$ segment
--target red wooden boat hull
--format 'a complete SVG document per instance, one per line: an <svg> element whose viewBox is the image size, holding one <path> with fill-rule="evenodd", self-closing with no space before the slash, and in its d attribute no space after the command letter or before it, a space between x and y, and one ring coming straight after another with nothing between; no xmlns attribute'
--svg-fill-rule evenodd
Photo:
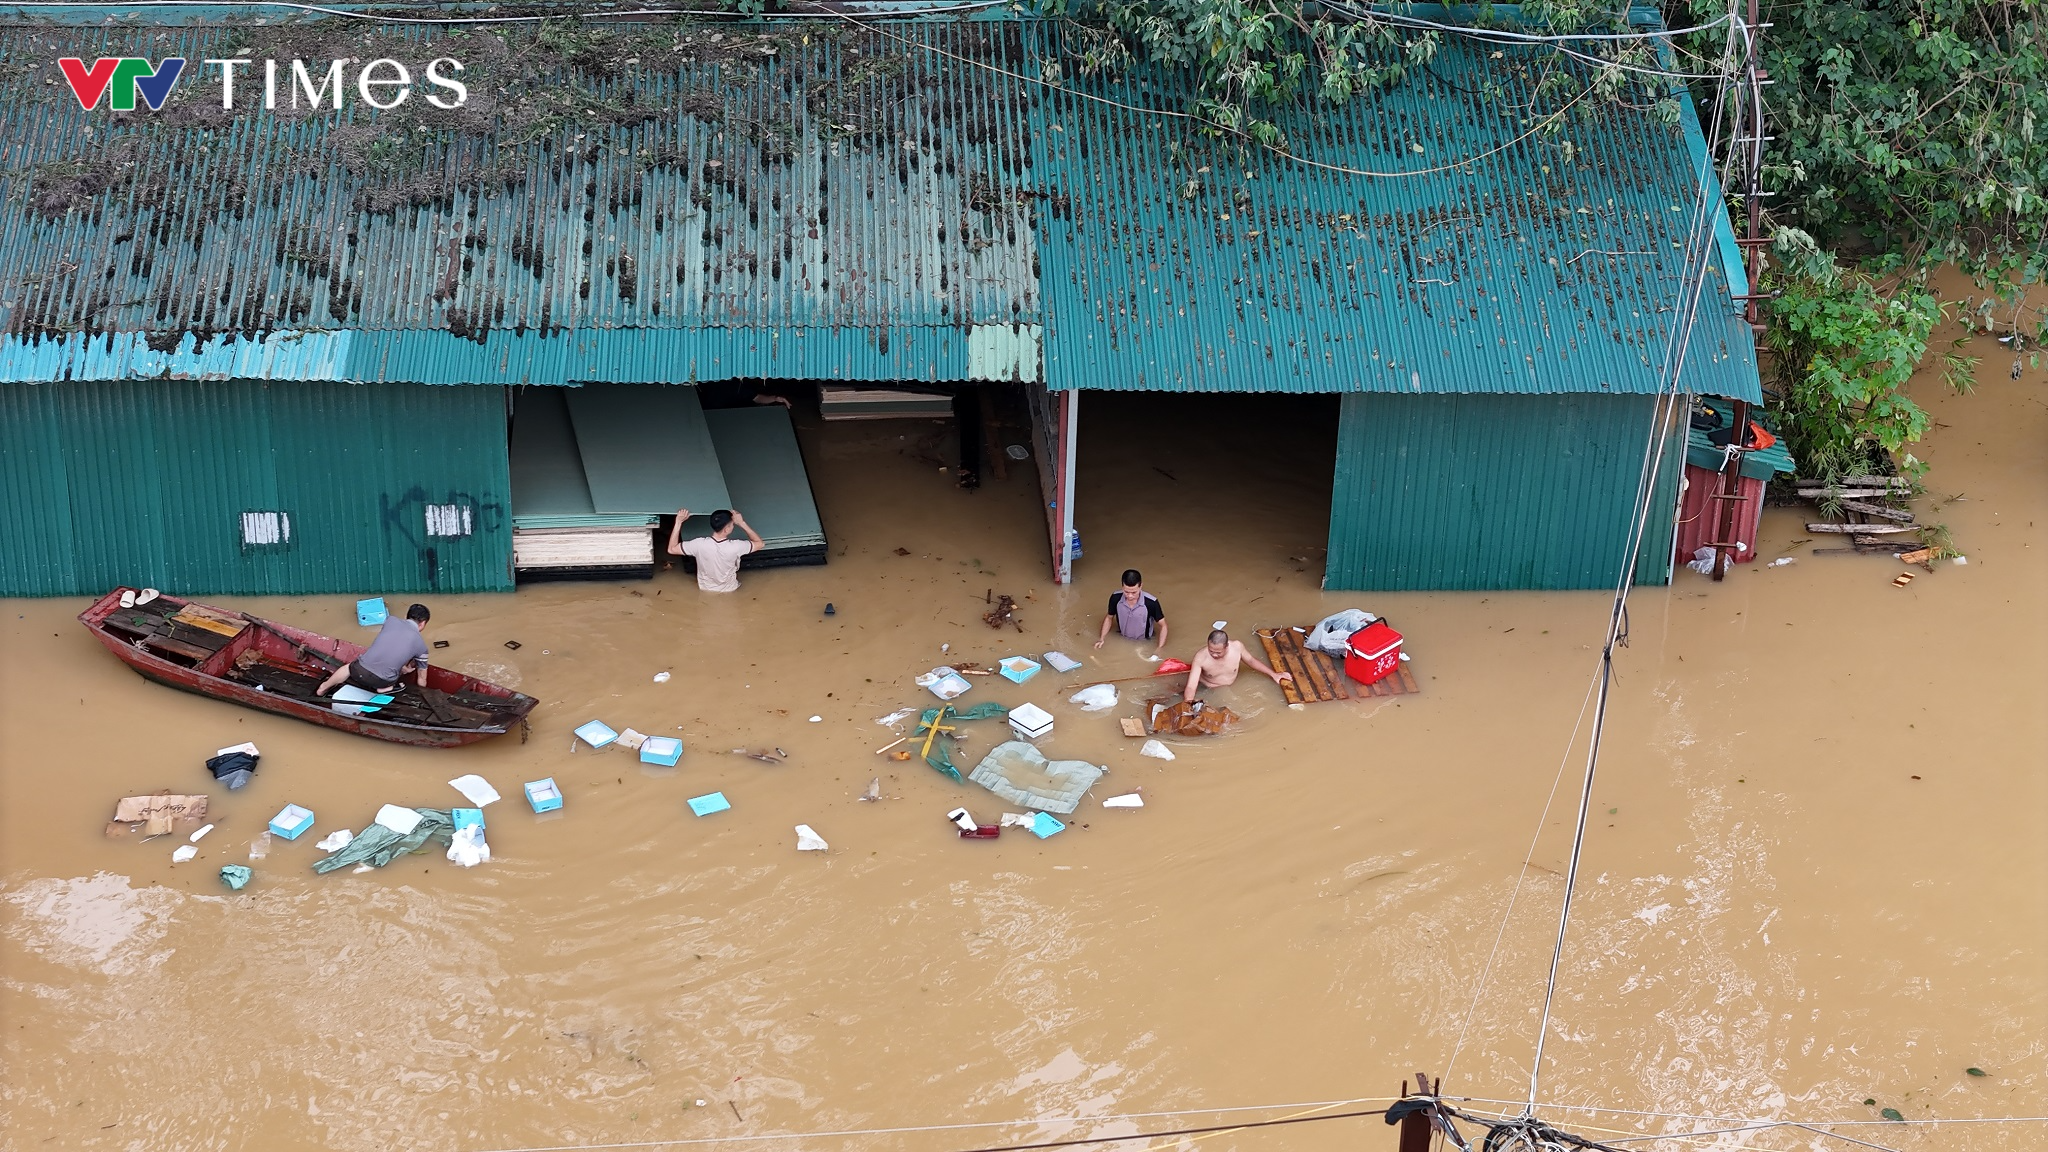
<svg viewBox="0 0 2048 1152"><path fill-rule="evenodd" d="M121 594L132 589L116 588L77 617L112 654L145 678L170 687L370 738L423 747L452 747L478 742L522 725L537 701L518 692L436 666L429 667L427 687L450 693L468 692L503 700L514 706L496 723L480 727L446 726L380 719L375 715L350 715L333 711L330 707L258 689L221 675L241 652L254 648L271 659L288 661L324 675L326 670L319 662L302 660L298 648L345 663L363 652L363 646L192 601L166 597L170 603L197 607L247 620L250 625L216 655L193 667L147 651L107 629L108 618L121 610Z"/></svg>

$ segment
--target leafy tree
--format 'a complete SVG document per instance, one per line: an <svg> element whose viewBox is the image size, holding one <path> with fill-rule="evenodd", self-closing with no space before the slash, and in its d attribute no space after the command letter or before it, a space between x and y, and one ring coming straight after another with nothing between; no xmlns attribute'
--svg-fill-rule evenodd
<svg viewBox="0 0 2048 1152"><path fill-rule="evenodd" d="M1953 260L1979 276L2044 273L2044 227L2048 227L2048 27L2040 0L1778 0L1763 9L1762 61L1775 82L1767 91L1771 134L1763 187L1779 194L1777 216L1830 246L1853 253L1881 253L1880 267L1911 268Z"/></svg>
<svg viewBox="0 0 2048 1152"><path fill-rule="evenodd" d="M1905 393L1906 386L1927 351L1929 338L1942 315L1942 307L1921 274L1887 279L1860 269L1842 269L1803 232L1786 228L1776 240L1777 266L1768 282L1781 293L1770 302L1766 343L1775 355L1775 407L1790 447L1808 476L1829 477L1870 471L1879 465L1878 452L1891 457L1922 437L1928 426L1928 414ZM1949 383L1967 389L1969 361L1951 355L1947 361Z"/></svg>

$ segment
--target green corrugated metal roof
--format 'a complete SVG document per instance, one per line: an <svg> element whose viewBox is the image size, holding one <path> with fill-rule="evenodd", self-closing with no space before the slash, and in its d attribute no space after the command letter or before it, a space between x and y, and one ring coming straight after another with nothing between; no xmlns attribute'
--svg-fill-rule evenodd
<svg viewBox="0 0 2048 1152"><path fill-rule="evenodd" d="M266 366L300 378L527 381L713 379L766 376L871 379L967 377L967 328L1039 321L1022 121L1035 94L998 76L841 23L549 25L429 32L330 20L226 27L12 27L0 31L0 364L0 379L143 376L189 333L230 358L265 340ZM416 95L394 112L219 110L217 71L198 64L233 47L260 57L393 57L415 65L442 53L466 60L471 105L439 113ZM132 55L193 61L162 113L83 113L53 71L57 56ZM964 22L896 25L902 34L970 58L1015 62L1024 50L1017 25ZM52 357L49 342L105 332L157 335Z"/></svg>
<svg viewBox="0 0 2048 1152"><path fill-rule="evenodd" d="M1221 391L1652 391L1675 292L1674 240L1691 199L1693 133L1588 101L1558 138L1526 135L1527 62L1511 48L1496 62L1456 38L1391 91L1282 118L1302 156L1389 171L1482 157L1421 179L1367 179L1241 153L1190 132L1188 121L1105 106L966 63L1026 73L1059 54L1067 24L894 24L913 44L839 24L558 26L547 32L394 31L323 21L271 26L0 29L0 381L182 377L533 383L703 381L745 377L869 380L1042 379L1048 386ZM469 54L478 106L410 129L400 113L229 114L192 104L110 118L84 115L38 63L64 53L208 56L229 36L248 50L416 58L444 51ZM1710 291L1688 362L1694 391L1755 398L1754 344L1732 307ZM1162 110L1183 107L1186 93L1142 71L1121 79L1070 77L1077 90Z"/></svg>
<svg viewBox="0 0 2048 1152"><path fill-rule="evenodd" d="M1612 588L1622 562L1656 398L1618 395L1409 395L1359 394L1344 396L1340 418L1325 586L1333 590L1463 590ZM1635 576L1639 584L1665 584L1681 459L1678 435L1670 435Z"/></svg>
<svg viewBox="0 0 2048 1152"><path fill-rule="evenodd" d="M1530 131L1559 101L1531 91L1554 54L1446 37L1433 59L1388 90L1279 117L1292 149L1313 163L1388 173L1455 167L1412 177L1354 175L1242 151L1204 137L1189 120L1134 112L1064 93L1048 96L1032 159L1041 202L1052 208L1038 235L1047 315L1046 372L1051 386L1134 390L1457 393L1656 392L1681 273L1681 247L1695 201L1700 161L1682 130L1609 102L1583 101L1555 136ZM1757 399L1754 339L1729 298L1729 243L1714 245L1714 268L1690 345L1686 378L1694 391ZM1140 70L1121 79L1072 81L1090 94L1153 109L1185 108L1184 79Z"/></svg>
<svg viewBox="0 0 2048 1152"><path fill-rule="evenodd" d="M96 594L116 585L151 586L197 595L502 590L511 588L504 393L497 387L458 389L314 382L279 388L254 381L126 381L0 387L0 591L0 595ZM289 517L273 522L277 542L251 546L244 536L244 515ZM429 519L428 505L455 509L449 518ZM440 535L452 526L468 527L467 535Z"/></svg>

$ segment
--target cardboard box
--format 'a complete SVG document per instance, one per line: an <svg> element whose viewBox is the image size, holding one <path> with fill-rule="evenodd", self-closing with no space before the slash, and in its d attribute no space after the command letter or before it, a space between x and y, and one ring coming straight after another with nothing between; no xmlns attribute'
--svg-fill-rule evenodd
<svg viewBox="0 0 2048 1152"><path fill-rule="evenodd" d="M1015 733L1028 740L1034 740L1049 734L1054 727L1054 716L1033 704L1026 703L1010 711L1008 718L1010 726Z"/></svg>
<svg viewBox="0 0 2048 1152"><path fill-rule="evenodd" d="M574 735L594 748L602 748L618 740L618 733L599 720L592 720L574 730Z"/></svg>
<svg viewBox="0 0 2048 1152"><path fill-rule="evenodd" d="M536 814L560 809L563 805L563 796L552 777L541 780L527 783L524 786L526 796L532 809Z"/></svg>
<svg viewBox="0 0 2048 1152"><path fill-rule="evenodd" d="M639 757L642 762L671 767L677 764L683 749L680 739L666 737L647 737L639 751Z"/></svg>
<svg viewBox="0 0 2048 1152"><path fill-rule="evenodd" d="M288 840L294 840L311 828L315 819L314 812L296 804L289 804L269 821L269 829L272 834Z"/></svg>
<svg viewBox="0 0 2048 1152"><path fill-rule="evenodd" d="M689 799L687 802L693 813L699 817L721 811L729 810L731 805L721 792L714 792L706 795Z"/></svg>

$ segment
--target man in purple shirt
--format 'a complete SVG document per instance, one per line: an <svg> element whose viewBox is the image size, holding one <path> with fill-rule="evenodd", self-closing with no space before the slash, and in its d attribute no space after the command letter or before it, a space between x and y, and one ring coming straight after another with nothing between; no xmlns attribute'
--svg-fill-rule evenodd
<svg viewBox="0 0 2048 1152"><path fill-rule="evenodd" d="M1163 653L1169 630L1162 606L1157 598L1143 589L1141 572L1131 568L1122 574L1122 590L1110 598L1095 647L1101 649L1113 627L1126 639L1139 640L1156 639L1155 652Z"/></svg>

